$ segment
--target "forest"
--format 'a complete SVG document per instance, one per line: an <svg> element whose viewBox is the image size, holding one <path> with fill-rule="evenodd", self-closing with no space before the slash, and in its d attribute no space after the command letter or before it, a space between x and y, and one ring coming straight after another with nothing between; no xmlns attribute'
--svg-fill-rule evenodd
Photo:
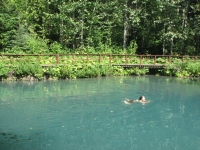
<svg viewBox="0 0 200 150"><path fill-rule="evenodd" d="M116 53L164 55L200 55L200 0L0 0L0 53L11 53L18 54L22 53L29 54L43 54L50 53L54 54L59 53Z"/></svg>

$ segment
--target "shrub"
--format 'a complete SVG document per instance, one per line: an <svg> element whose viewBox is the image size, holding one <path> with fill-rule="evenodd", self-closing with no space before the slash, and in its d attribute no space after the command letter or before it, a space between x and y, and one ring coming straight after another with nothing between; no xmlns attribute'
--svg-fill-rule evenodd
<svg viewBox="0 0 200 150"><path fill-rule="evenodd" d="M7 78L8 76L9 69L10 68L6 67L6 64L2 62L0 62L0 78Z"/></svg>
<svg viewBox="0 0 200 150"><path fill-rule="evenodd" d="M38 62L32 62L27 59L21 59L17 62L15 62L14 66L13 64L14 72L14 73L16 77L21 77L30 75L34 77L36 77L40 79L43 75L43 73L42 68Z"/></svg>

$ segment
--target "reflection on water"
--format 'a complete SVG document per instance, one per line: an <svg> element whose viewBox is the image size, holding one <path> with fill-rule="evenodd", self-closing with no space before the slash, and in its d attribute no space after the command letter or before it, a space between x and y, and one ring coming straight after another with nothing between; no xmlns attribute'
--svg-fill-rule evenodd
<svg viewBox="0 0 200 150"><path fill-rule="evenodd" d="M170 149L185 150L191 149L195 150L200 148L200 139L199 134L200 130L199 109L200 103L199 99L200 93L199 94L200 81L180 80L176 78L148 76L140 77L128 76L130 77L111 77L105 78L83 79L64 81L25 82L5 83L0 83L0 149L13 150L33 149L50 150L58 149L62 150L91 149L109 149L113 150L130 149L139 149L166 150ZM123 103L124 98L137 99L141 95L152 101L144 106L138 103L127 105Z"/></svg>

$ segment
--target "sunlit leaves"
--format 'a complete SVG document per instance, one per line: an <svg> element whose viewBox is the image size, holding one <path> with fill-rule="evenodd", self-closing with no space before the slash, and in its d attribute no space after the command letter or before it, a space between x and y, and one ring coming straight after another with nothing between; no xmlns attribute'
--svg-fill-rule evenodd
<svg viewBox="0 0 200 150"><path fill-rule="evenodd" d="M199 43L200 29L199 31L200 21L199 11L200 5L199 1L191 1L175 0L171 1L161 0L114 0L110 1L106 0L67 0L36 0L2 0L0 4L0 29L1 33L0 38L0 47L2 51L6 51L15 47L16 51L21 49L27 51L19 44L12 44L15 43L19 43L20 39L14 38L17 36L24 37L24 35L33 36L37 39L43 39L51 48L51 44L57 42L63 50L71 49L71 52L75 52L92 46L96 53L99 53L103 47L117 47L116 49L121 51L123 44L126 49L131 47L132 42L136 42L137 46L137 54L164 54L181 53L179 54L191 53L197 54L200 52ZM187 46L196 48L194 52L193 49L188 53L188 49ZM21 26L23 26L25 32L24 32L19 35Z"/></svg>

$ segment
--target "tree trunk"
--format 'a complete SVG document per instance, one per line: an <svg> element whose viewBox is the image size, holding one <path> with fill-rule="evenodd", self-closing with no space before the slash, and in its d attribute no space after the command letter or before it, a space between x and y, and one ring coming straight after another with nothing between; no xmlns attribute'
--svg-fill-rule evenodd
<svg viewBox="0 0 200 150"><path fill-rule="evenodd" d="M127 11L126 13L127 9L126 11L127 7L127 0L125 3L125 9L124 22L124 28L123 41L123 49L125 52L127 41L127 34L128 30L127 32L128 28L128 22Z"/></svg>
<svg viewBox="0 0 200 150"><path fill-rule="evenodd" d="M165 42L165 37L163 37L163 55L165 55L165 44L166 40ZM165 30L165 26L166 26L164 22L164 31L163 35L164 35L166 31Z"/></svg>
<svg viewBox="0 0 200 150"><path fill-rule="evenodd" d="M165 55L165 39L163 39L163 55Z"/></svg>
<svg viewBox="0 0 200 150"><path fill-rule="evenodd" d="M123 50L127 49L126 48L127 36L128 25L127 20L128 19L127 16L126 16L124 24L124 29L123 42Z"/></svg>
<svg viewBox="0 0 200 150"><path fill-rule="evenodd" d="M170 55L174 54L173 53L173 38L171 39L170 50Z"/></svg>
<svg viewBox="0 0 200 150"><path fill-rule="evenodd" d="M59 15L60 19L60 30L59 28L60 32L59 30L60 34L59 36L60 38L60 42L62 46L63 44L63 36L64 24L62 16L63 16L63 6L60 11L60 17ZM62 7L62 2L60 3L61 5Z"/></svg>
<svg viewBox="0 0 200 150"><path fill-rule="evenodd" d="M60 26L60 41L61 45L65 44L63 42L63 27L64 29L63 19L61 19Z"/></svg>
<svg viewBox="0 0 200 150"><path fill-rule="evenodd" d="M91 23L92 24L90 24L88 36L89 37L89 41L87 41L87 45L90 46L91 46L91 44L92 40L90 39L92 36L92 35L93 21L93 19ZM95 5L92 12L92 20L93 18L93 17L95 14L96 9L97 5L97 0L96 0Z"/></svg>
<svg viewBox="0 0 200 150"><path fill-rule="evenodd" d="M83 43L84 29L84 22L82 18L81 23L81 31L80 38L81 42L80 40L81 44L80 42L81 45L81 48L83 48Z"/></svg>
<svg viewBox="0 0 200 150"><path fill-rule="evenodd" d="M200 43L199 37L199 33L196 38L196 55L199 55L200 53L199 46L200 48L199 41Z"/></svg>

